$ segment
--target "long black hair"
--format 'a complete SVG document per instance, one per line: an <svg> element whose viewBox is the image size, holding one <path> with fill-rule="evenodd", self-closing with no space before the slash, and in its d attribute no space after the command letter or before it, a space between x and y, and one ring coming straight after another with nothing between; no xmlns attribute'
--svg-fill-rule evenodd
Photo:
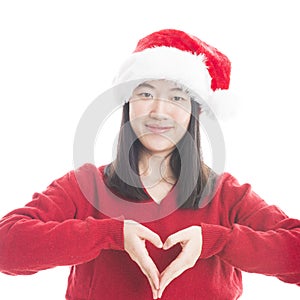
<svg viewBox="0 0 300 300"><path fill-rule="evenodd" d="M186 208L197 209L201 204L203 197L213 188L212 171L203 161L201 148L199 120L200 108L199 104L191 99L191 116L187 131L170 154L170 167L176 179L177 200L179 208ZM117 153L115 160L106 167L105 176L105 182L112 192L129 201L140 202L149 198L142 185L139 176L138 164L141 151L145 150L132 128L129 121L129 103L125 103L123 107L121 126L119 134Z"/></svg>

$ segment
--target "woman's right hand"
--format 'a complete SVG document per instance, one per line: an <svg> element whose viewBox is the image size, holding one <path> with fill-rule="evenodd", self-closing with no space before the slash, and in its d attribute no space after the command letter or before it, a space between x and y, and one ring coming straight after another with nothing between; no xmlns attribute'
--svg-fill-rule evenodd
<svg viewBox="0 0 300 300"><path fill-rule="evenodd" d="M158 298L159 283L160 279L159 280L160 274L155 264L149 255L145 245L146 240L150 242L158 248L162 248L163 244L159 236L155 233L146 227L134 221L130 220L124 220L124 250L128 253L132 260L136 262L149 281L153 294L153 300Z"/></svg>

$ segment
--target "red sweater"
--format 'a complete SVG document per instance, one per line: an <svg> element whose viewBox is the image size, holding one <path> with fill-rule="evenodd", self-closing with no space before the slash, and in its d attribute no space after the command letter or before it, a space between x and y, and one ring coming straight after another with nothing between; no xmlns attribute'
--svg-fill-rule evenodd
<svg viewBox="0 0 300 300"><path fill-rule="evenodd" d="M195 266L174 280L166 289L162 297L165 300L221 299L228 300L236 299L242 294L242 284L241 271L260 273L275 276L286 282L300 285L300 221L289 218L275 206L268 206L258 195L253 192L249 184L241 185L228 173L222 174L214 199L204 207L197 210L176 210L166 216L165 209L169 209L174 201L173 191L158 205L150 199L132 211L126 206L129 202L115 198L103 183L103 167L98 169L91 165L85 165L76 172L84 186L80 189L74 170L54 182L44 192L34 194L32 201L24 207L11 212L0 220L0 271L11 275L24 274L32 274L41 270L69 264L71 268L66 296L70 300L115 300L122 299L131 300L152 299L152 294L147 280L138 267L123 249L123 225L122 218L148 221L143 224L160 235L163 242L170 234L192 225L201 225L203 235L203 249L200 257ZM179 244L166 251L147 245L151 256L161 272L181 251ZM89 193L87 201L83 194L83 189Z"/></svg>

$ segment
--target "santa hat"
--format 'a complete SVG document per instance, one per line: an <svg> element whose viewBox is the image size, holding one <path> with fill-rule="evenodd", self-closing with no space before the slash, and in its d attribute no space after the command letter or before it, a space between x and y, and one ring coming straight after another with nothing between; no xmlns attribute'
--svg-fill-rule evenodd
<svg viewBox="0 0 300 300"><path fill-rule="evenodd" d="M202 41L196 37L179 30L171 29L165 29L150 34L140 40L137 45L134 51L123 64L114 80L114 85L133 82L137 84L147 80L162 79L171 80L181 84L191 90L195 95L194 100L200 103L204 110L208 110L218 114L224 115L224 111L218 112L221 107L227 106L227 111L229 103L225 99L231 98L226 95L222 95L224 91L229 90L231 67L230 61L225 55L215 48ZM130 91L130 95L124 96L127 102L132 91Z"/></svg>

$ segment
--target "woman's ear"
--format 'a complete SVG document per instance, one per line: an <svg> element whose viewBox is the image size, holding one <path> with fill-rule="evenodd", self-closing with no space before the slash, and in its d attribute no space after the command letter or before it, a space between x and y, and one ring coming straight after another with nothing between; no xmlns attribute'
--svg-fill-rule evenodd
<svg viewBox="0 0 300 300"><path fill-rule="evenodd" d="M200 105L198 107L198 114L199 116L202 112L202 109Z"/></svg>

